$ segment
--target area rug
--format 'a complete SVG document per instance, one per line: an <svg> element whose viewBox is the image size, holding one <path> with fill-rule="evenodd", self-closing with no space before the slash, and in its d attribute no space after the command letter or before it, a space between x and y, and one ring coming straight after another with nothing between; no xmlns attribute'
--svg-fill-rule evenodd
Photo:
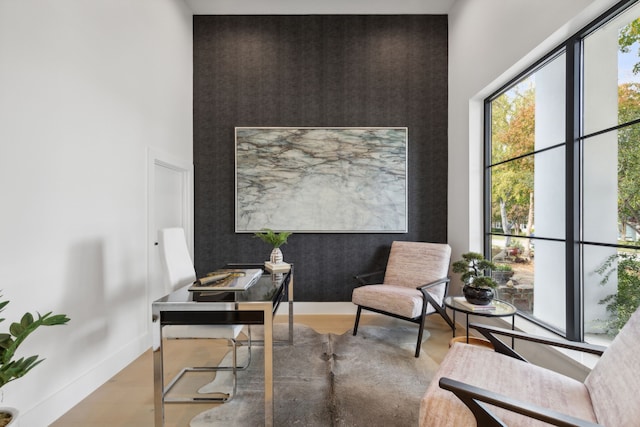
<svg viewBox="0 0 640 427"><path fill-rule="evenodd" d="M361 325L355 338L350 330L342 335L317 333L307 326L296 324L294 328L294 346L274 345L274 423L275 427L286 426L404 426L418 425L419 402L439 366L423 351L419 359L414 357L417 329L409 327L391 328ZM190 427L233 426L252 427L264 425L263 348L254 345L252 352L252 360L249 369L238 373L238 387L236 397L229 402L205 411L192 419ZM276 324L274 328L274 339L287 339L287 325ZM429 333L425 331L423 342L429 339Z"/></svg>

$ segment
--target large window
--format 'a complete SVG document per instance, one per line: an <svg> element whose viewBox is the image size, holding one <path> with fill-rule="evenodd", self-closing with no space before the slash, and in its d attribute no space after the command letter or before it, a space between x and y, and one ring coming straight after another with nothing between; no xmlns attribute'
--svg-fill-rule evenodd
<svg viewBox="0 0 640 427"><path fill-rule="evenodd" d="M602 342L615 334L640 302L640 201L640 5L624 1L485 101L485 219L486 251L507 275L500 276L499 298L515 303L522 315L570 339Z"/></svg>

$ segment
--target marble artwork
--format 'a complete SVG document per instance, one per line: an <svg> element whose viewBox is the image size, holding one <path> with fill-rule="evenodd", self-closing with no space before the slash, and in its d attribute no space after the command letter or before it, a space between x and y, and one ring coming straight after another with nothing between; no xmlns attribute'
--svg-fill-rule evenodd
<svg viewBox="0 0 640 427"><path fill-rule="evenodd" d="M301 232L371 232L402 233L407 231L407 128L253 128L237 127L236 132L236 232L254 232L266 227L275 230Z"/></svg>

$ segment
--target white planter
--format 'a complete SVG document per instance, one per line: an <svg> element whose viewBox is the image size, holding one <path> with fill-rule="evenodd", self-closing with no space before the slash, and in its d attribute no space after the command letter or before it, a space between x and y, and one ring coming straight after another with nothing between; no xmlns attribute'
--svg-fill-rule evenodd
<svg viewBox="0 0 640 427"><path fill-rule="evenodd" d="M271 253L270 258L270 262L274 264L277 264L283 262L283 255L280 249L278 248L274 248Z"/></svg>

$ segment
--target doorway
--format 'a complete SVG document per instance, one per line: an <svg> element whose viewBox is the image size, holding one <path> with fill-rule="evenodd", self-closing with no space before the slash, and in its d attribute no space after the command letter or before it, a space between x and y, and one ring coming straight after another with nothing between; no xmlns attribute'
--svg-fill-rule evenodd
<svg viewBox="0 0 640 427"><path fill-rule="evenodd" d="M180 227L184 229L190 253L193 260L193 168L189 161L178 159L155 149L150 149L148 155L148 231L147 236L148 282L148 309L150 314L152 302L168 293L168 288L163 273L158 242L158 230L169 227Z"/></svg>

